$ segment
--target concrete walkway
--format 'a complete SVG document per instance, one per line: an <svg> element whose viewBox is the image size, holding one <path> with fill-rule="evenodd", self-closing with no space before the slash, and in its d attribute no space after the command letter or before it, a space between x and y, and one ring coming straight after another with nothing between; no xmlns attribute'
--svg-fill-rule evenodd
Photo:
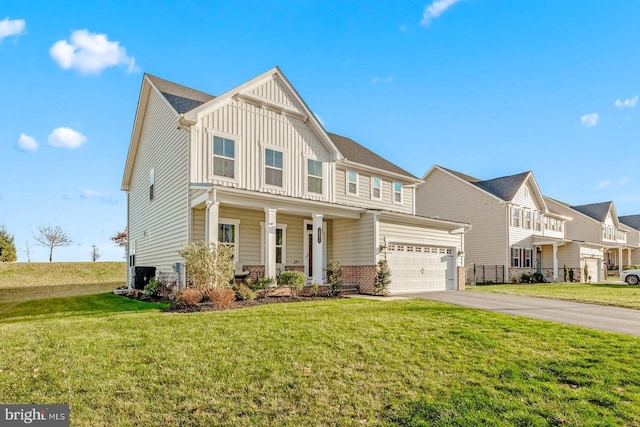
<svg viewBox="0 0 640 427"><path fill-rule="evenodd" d="M476 292L454 291L445 292L429 292L406 294L400 296L407 298L419 298L513 315L539 319L600 330L627 334L640 337L640 310L631 309L532 297Z"/></svg>

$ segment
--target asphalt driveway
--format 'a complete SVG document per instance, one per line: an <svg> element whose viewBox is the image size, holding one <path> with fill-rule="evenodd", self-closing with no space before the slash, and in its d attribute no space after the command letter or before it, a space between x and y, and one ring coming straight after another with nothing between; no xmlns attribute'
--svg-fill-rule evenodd
<svg viewBox="0 0 640 427"><path fill-rule="evenodd" d="M420 298L513 315L552 321L565 324L585 327L599 330L640 336L640 310L631 309L532 297L488 293L457 291L447 291L445 292L429 292L406 294L400 296L410 298Z"/></svg>

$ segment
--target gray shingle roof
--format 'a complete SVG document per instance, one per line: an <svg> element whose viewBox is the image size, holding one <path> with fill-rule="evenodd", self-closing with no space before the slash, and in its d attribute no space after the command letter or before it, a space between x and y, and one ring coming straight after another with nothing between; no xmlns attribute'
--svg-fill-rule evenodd
<svg viewBox="0 0 640 427"><path fill-rule="evenodd" d="M149 74L146 75L172 106L178 113L185 113L193 109L214 98L214 96L191 88L168 81Z"/></svg>
<svg viewBox="0 0 640 427"><path fill-rule="evenodd" d="M513 175L501 177L489 180L482 180L445 168L441 168L468 182L488 192L505 201L511 201L515 196L522 185L529 175L529 171Z"/></svg>
<svg viewBox="0 0 640 427"><path fill-rule="evenodd" d="M619 221L628 226L637 230L640 230L640 214L636 215L620 216L618 217Z"/></svg>
<svg viewBox="0 0 640 427"><path fill-rule="evenodd" d="M328 132L327 133L342 155L348 160L357 163L390 172L407 176L415 179L419 179L417 177L389 161L385 159L358 143L349 138Z"/></svg>
<svg viewBox="0 0 640 427"><path fill-rule="evenodd" d="M604 202L584 205L576 206L571 206L571 208L600 222L604 222L608 213L613 202L609 201L610 202Z"/></svg>

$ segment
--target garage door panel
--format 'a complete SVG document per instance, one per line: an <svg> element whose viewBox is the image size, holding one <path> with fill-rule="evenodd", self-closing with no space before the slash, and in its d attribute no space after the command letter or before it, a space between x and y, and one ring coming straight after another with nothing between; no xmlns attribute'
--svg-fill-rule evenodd
<svg viewBox="0 0 640 427"><path fill-rule="evenodd" d="M448 281L453 281L453 258L451 249L423 246L395 246L391 245L388 249L387 260L392 273L391 280L390 292L395 293L425 291L446 290Z"/></svg>

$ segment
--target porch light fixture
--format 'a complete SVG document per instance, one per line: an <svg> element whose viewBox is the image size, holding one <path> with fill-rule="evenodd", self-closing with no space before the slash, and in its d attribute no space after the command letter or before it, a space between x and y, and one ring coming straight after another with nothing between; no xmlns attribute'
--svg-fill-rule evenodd
<svg viewBox="0 0 640 427"><path fill-rule="evenodd" d="M321 243L322 239L322 231L321 227L318 227L318 238L317 236L318 243Z"/></svg>

